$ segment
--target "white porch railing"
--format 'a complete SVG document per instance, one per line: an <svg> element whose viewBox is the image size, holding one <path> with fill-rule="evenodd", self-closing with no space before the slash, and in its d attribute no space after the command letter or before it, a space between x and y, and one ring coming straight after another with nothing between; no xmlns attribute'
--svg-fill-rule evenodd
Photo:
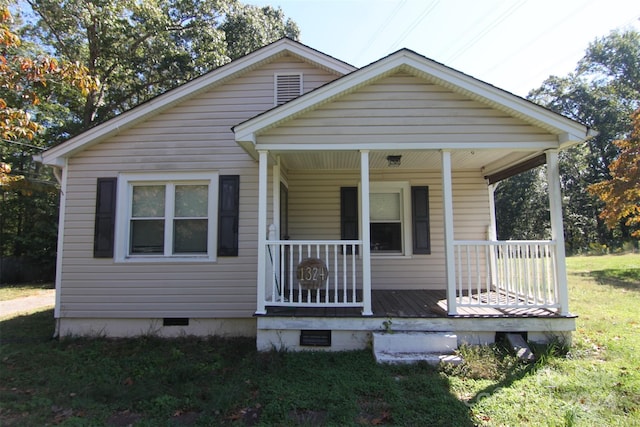
<svg viewBox="0 0 640 427"><path fill-rule="evenodd" d="M556 265L556 243L552 241L458 241L454 242L456 277L455 303L457 307L518 308L558 308L560 305Z"/></svg>
<svg viewBox="0 0 640 427"><path fill-rule="evenodd" d="M325 240L321 241L289 240L268 240L266 244L267 256L267 271L265 299L265 305L272 306L318 307L364 307L364 297L359 285L362 278L362 257L357 254L362 253L362 240ZM325 283L320 289L306 290L302 288L296 275L296 267L305 258L319 258L326 264L328 272Z"/></svg>

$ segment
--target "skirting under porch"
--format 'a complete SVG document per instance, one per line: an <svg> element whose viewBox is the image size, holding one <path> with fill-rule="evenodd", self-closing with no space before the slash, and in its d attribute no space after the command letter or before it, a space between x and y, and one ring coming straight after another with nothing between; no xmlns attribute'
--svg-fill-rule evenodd
<svg viewBox="0 0 640 427"><path fill-rule="evenodd" d="M458 344L490 344L494 342L497 334L512 332L523 334L529 341L542 342L559 339L570 345L571 334L575 329L575 315L561 316L556 309L533 307L494 308L486 307L468 307L460 308L457 315L452 316L447 314L446 290L372 290L372 316L362 316L361 309L354 307L267 307L267 314L257 316L257 348L263 351L274 349L299 350L326 350L333 351L363 349L371 346L371 333L377 331L397 332L401 331L440 332L454 333L457 337ZM326 336L325 342L319 345L317 341L305 346L304 331L322 331ZM483 294L480 298L507 298L503 295Z"/></svg>

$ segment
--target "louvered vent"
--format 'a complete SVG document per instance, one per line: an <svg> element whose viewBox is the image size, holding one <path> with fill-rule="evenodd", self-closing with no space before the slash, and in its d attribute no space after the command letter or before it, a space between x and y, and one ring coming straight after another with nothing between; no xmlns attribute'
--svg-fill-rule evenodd
<svg viewBox="0 0 640 427"><path fill-rule="evenodd" d="M301 95L302 91L302 74L283 74L281 75L276 75L276 97L275 95L276 105L281 105Z"/></svg>

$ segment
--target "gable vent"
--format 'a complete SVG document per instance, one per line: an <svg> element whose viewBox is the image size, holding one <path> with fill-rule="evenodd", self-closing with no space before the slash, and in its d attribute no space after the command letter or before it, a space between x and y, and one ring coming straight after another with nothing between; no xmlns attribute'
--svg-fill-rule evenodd
<svg viewBox="0 0 640 427"><path fill-rule="evenodd" d="M302 94L302 74L277 74L275 77L276 82L275 105L281 105L289 101L298 97Z"/></svg>

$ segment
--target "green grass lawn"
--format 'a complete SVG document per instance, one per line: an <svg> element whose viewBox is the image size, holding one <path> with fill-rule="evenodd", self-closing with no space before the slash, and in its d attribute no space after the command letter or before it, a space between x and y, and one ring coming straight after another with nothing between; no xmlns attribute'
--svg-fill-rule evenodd
<svg viewBox="0 0 640 427"><path fill-rule="evenodd" d="M569 258L571 310L579 315L573 346L567 351L558 345L537 349L539 362L525 366L501 348L461 348L466 361L461 367L436 369L422 364L411 366L378 366L369 351L334 353L256 353L254 340L188 339L163 340L151 337L128 340L92 339L54 340L52 310L0 321L0 426L30 426L53 425L74 426L97 425L128 426L294 425L511 426L529 425L552 426L640 426L640 256L634 255Z"/></svg>

